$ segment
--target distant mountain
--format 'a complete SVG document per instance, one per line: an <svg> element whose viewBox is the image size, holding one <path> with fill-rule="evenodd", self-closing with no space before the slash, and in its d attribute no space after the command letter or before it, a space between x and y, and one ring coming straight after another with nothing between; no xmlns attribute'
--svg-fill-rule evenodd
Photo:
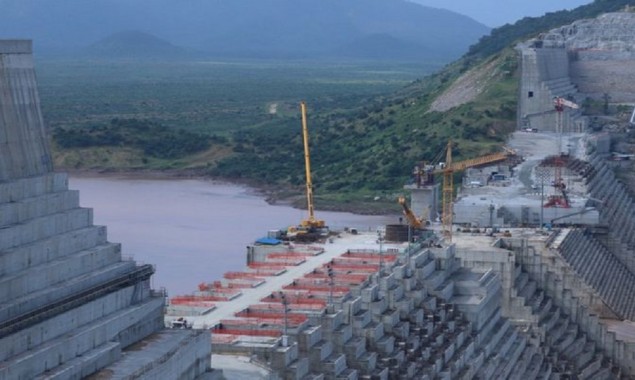
<svg viewBox="0 0 635 380"><path fill-rule="evenodd" d="M404 0L106 0L1 0L0 38L31 38L42 51L80 49L124 30L141 30L179 46L204 51L212 55L268 57L331 57L338 52L346 52L348 47L355 47L355 56L362 59L377 57L386 45L372 46L373 39L379 43L393 40L390 53L384 55L396 60L412 58L451 60L466 52L467 48L489 32L489 28L467 17L448 11L426 7Z"/></svg>
<svg viewBox="0 0 635 380"><path fill-rule="evenodd" d="M112 35L102 39L82 50L83 55L94 57L122 58L145 59L157 58L166 59L173 59L185 57L189 54L186 49L174 45L167 41L150 34L139 31L124 31Z"/></svg>

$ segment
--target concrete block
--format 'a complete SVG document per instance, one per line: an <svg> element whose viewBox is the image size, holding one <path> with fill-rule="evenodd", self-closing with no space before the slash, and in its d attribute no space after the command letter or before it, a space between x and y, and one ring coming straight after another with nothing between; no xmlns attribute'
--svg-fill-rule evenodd
<svg viewBox="0 0 635 380"><path fill-rule="evenodd" d="M384 336L384 328L383 324L379 323L370 323L365 329L365 336L368 341L373 342L377 341L378 340Z"/></svg>
<svg viewBox="0 0 635 380"><path fill-rule="evenodd" d="M414 325L418 326L422 324L423 323L424 313L423 309L413 309L409 314L408 320Z"/></svg>
<svg viewBox="0 0 635 380"><path fill-rule="evenodd" d="M398 265L395 265L391 270L392 274L393 273L396 280L403 280L406 276L406 266L402 264Z"/></svg>
<svg viewBox="0 0 635 380"><path fill-rule="evenodd" d="M370 323L371 319L371 312L366 310L361 310L358 314L354 316L353 321L353 325L355 329L361 329L368 325Z"/></svg>
<svg viewBox="0 0 635 380"><path fill-rule="evenodd" d="M381 321L384 325L385 331L388 332L392 332L392 327L396 325L400 320L399 315L399 311L397 310L386 310L386 312L385 313L381 315Z"/></svg>
<svg viewBox="0 0 635 380"><path fill-rule="evenodd" d="M331 333L327 337L332 340L337 347L341 347L353 338L353 325L348 324L341 325Z"/></svg>
<svg viewBox="0 0 635 380"><path fill-rule="evenodd" d="M399 300L403 299L404 295L404 290L403 286L396 284L388 293L387 291L386 297L388 301L389 306L396 309L396 305Z"/></svg>
<svg viewBox="0 0 635 380"><path fill-rule="evenodd" d="M381 298L371 303L369 308L371 312L373 317L383 314L388 307L388 303L386 299L385 298Z"/></svg>
<svg viewBox="0 0 635 380"><path fill-rule="evenodd" d="M46 375L40 376L36 379L63 379L84 378L119 360L121 356L121 347L119 343L115 342L109 342L90 351L83 355L70 360L62 365L46 372Z"/></svg>
<svg viewBox="0 0 635 380"><path fill-rule="evenodd" d="M299 358L293 361L283 372L285 375L285 379L293 380L297 380L304 379L308 375L310 366L309 365L309 360L306 358Z"/></svg>
<svg viewBox="0 0 635 380"><path fill-rule="evenodd" d="M333 330L338 328L344 321L344 313L341 311L335 311L337 312L322 315L321 320L321 325L323 329L328 330Z"/></svg>
<svg viewBox="0 0 635 380"><path fill-rule="evenodd" d="M322 364L321 370L328 374L336 376L343 372L347 368L346 361L346 356L339 354L334 354L325 360Z"/></svg>
<svg viewBox="0 0 635 380"><path fill-rule="evenodd" d="M377 299L379 290L379 289L378 285L372 284L367 287L363 289L362 288L361 294L362 302L367 304L372 302Z"/></svg>
<svg viewBox="0 0 635 380"><path fill-rule="evenodd" d="M88 209L75 209L68 211L49 215L27 221L23 224L15 225L4 229L0 229L0 249L4 250L22 245L27 244L59 234L87 227L93 224L92 210Z"/></svg>
<svg viewBox="0 0 635 380"><path fill-rule="evenodd" d="M298 347L300 352L307 352L316 344L322 339L322 330L321 326L313 326L306 329L298 334Z"/></svg>
<svg viewBox="0 0 635 380"><path fill-rule="evenodd" d="M373 372L376 368L378 357L377 352L365 352L360 356L359 356L354 360L349 360L351 367L356 369L364 373L368 373Z"/></svg>
<svg viewBox="0 0 635 380"><path fill-rule="evenodd" d="M392 336L388 335L384 335L382 338L374 342L374 346L375 346L377 351L381 354L388 355L394 352L395 338Z"/></svg>
<svg viewBox="0 0 635 380"><path fill-rule="evenodd" d="M343 347L343 351L346 356L348 361L355 361L368 351L366 351L365 339L362 337L355 337L346 343ZM357 366L353 368L358 368Z"/></svg>
<svg viewBox="0 0 635 380"><path fill-rule="evenodd" d="M5 276L0 279L0 302L5 302L11 298L18 298L26 294L48 287L91 272L114 263L120 259L120 246L116 244L105 244L87 250L81 251L71 256L68 256L54 260L22 272L16 273L10 276Z"/></svg>
<svg viewBox="0 0 635 380"><path fill-rule="evenodd" d="M271 365L274 370L279 371L285 371L298 357L299 352L297 344L293 344L285 347L279 346L271 352Z"/></svg>
<svg viewBox="0 0 635 380"><path fill-rule="evenodd" d="M94 319L94 315L110 304L116 304L116 299L126 305L130 299L130 289L128 288L48 320L43 323L4 338L4 343L0 349L5 365L0 370L0 378L30 378L59 366L107 342L117 340L124 347L163 327L163 298L151 299L143 303L126 308L118 307L119 311L112 313L101 319ZM126 331L126 336L121 335L121 331Z"/></svg>
<svg viewBox="0 0 635 380"><path fill-rule="evenodd" d="M384 275L379 278L379 286L380 290L386 292L391 289L395 286L396 280L394 273L390 272L386 273L384 273Z"/></svg>
<svg viewBox="0 0 635 380"><path fill-rule="evenodd" d="M5 275L15 273L26 269L30 267L39 265L80 251L104 244L107 240L106 235L106 228L102 226L92 226L81 229L72 231L65 233L52 236L48 238L36 241L30 244L22 245L5 251L0 257L0 275Z"/></svg>
<svg viewBox="0 0 635 380"><path fill-rule="evenodd" d="M310 365L311 371L315 371L319 372L323 362L333 353L333 345L331 342L322 340L316 344L310 349L309 356Z"/></svg>

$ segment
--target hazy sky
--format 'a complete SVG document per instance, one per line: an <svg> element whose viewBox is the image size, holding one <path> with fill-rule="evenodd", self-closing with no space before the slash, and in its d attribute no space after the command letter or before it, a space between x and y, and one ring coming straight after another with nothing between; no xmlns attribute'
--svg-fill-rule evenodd
<svg viewBox="0 0 635 380"><path fill-rule="evenodd" d="M433 7L447 9L470 17L488 26L493 27L501 26L507 23L512 23L526 16L540 16L548 12L575 8L581 5L592 3L592 0L410 0L410 1Z"/></svg>

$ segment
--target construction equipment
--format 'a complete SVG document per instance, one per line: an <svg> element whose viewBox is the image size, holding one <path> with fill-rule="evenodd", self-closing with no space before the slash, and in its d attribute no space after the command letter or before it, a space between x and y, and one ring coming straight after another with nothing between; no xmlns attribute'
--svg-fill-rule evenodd
<svg viewBox="0 0 635 380"><path fill-rule="evenodd" d="M442 203L442 217L443 235L450 243L452 239L453 209L453 176L454 172L461 171L466 169L472 167L504 161L516 155L513 150L506 148L504 152L496 153L483 156L454 163L452 160L452 141L450 140L447 145L446 152L446 160L444 165L440 168L433 171L434 174L443 174Z"/></svg>
<svg viewBox="0 0 635 380"><path fill-rule="evenodd" d="M301 221L301 226L309 228L321 228L325 227L325 221L316 219L314 213L313 192L312 183L310 161L310 157L306 111L306 106L305 102L301 102L301 111L303 136L305 163L306 181L306 191L308 214L308 218Z"/></svg>
<svg viewBox="0 0 635 380"><path fill-rule="evenodd" d="M554 161L554 180L553 184L556 194L549 196L548 200L544 207L556 207L569 208L570 204L568 196L566 192L566 186L562 177L562 167L565 166L565 162L568 157L568 153L564 151L562 140L564 131L563 120L563 113L565 108L578 109L579 107L577 104L561 97L554 97L554 107L556 111L556 132L558 135L558 141L559 157L556 157Z"/></svg>
<svg viewBox="0 0 635 380"><path fill-rule="evenodd" d="M406 203L405 197L401 196L398 199L398 203L402 206L404 215L408 221L409 225L413 228L418 229L423 229L425 225L425 222L415 216L415 215Z"/></svg>
<svg viewBox="0 0 635 380"><path fill-rule="evenodd" d="M561 153L564 152L562 145L562 136L564 132L563 117L564 108L577 109L580 107L577 104L564 98L560 97L555 97L553 100L556 113L556 132L558 135L558 148Z"/></svg>

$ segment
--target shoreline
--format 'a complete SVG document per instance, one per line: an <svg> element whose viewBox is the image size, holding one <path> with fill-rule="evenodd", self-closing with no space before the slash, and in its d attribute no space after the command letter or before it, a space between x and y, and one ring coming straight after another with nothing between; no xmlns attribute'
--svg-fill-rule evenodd
<svg viewBox="0 0 635 380"><path fill-rule="evenodd" d="M215 178L191 171L176 170L172 171L158 170L98 170L94 169L70 170L62 168L58 168L54 171L67 173L69 177L86 178L105 178L127 180L197 180L220 184L226 184L244 187L249 193L263 198L268 205L284 205L300 210L306 210L306 202L303 192L285 196L281 194L287 194L292 190L268 185L257 184L252 181L245 180L241 181L219 178ZM358 215L390 216L398 213L389 206L377 208L377 204L361 202L353 204L347 203L335 203L329 202L325 204L318 200L319 208L323 211L346 212Z"/></svg>

